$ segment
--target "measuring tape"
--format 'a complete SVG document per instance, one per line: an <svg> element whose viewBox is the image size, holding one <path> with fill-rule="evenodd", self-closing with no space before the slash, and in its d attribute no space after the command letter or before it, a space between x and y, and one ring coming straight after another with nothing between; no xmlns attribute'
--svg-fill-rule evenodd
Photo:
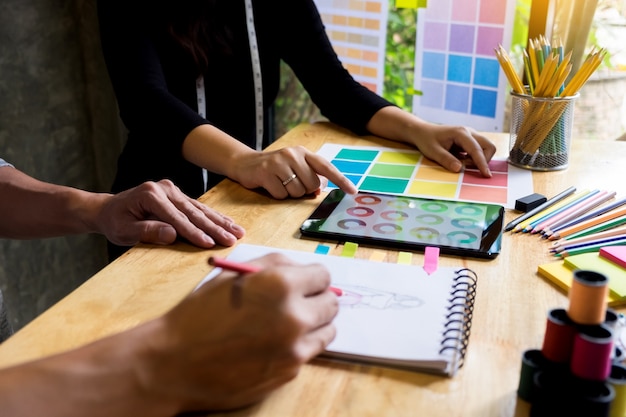
<svg viewBox="0 0 626 417"><path fill-rule="evenodd" d="M263 100L262 78L256 33L254 22L253 10L251 0L245 0L246 24L248 34L249 44L252 66L254 89L255 103L256 151L261 151L263 146L264 123ZM206 119L206 103L204 79L202 73L196 81L196 90L198 114L202 117ZM207 170L203 168L202 172L204 189L206 193L208 185L208 174Z"/></svg>

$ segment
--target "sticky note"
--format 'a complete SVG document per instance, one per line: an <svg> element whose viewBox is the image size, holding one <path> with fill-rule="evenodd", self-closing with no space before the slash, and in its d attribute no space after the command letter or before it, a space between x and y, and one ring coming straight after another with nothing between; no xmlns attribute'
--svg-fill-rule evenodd
<svg viewBox="0 0 626 417"><path fill-rule="evenodd" d="M626 268L626 246L617 245L619 246L611 246L605 247L600 249L599 254L602 257L622 267Z"/></svg>

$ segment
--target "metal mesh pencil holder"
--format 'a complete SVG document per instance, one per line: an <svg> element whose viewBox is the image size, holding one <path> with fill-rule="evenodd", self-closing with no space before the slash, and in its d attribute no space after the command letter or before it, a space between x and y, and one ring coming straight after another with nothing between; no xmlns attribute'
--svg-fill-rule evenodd
<svg viewBox="0 0 626 417"><path fill-rule="evenodd" d="M512 92L509 161L513 165L537 171L548 171L565 169L568 165L573 123L574 103L580 94L568 97L542 98Z"/></svg>

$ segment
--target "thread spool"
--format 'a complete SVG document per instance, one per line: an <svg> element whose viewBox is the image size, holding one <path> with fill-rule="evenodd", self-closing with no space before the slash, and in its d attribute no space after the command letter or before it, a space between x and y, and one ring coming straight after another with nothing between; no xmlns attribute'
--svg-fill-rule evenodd
<svg viewBox="0 0 626 417"><path fill-rule="evenodd" d="M618 313L611 309L607 307L605 318L604 325L610 329L613 334L613 348L611 356L611 360L615 363L621 362L624 358L624 352L617 344L618 335L620 330L620 326L619 319L620 317Z"/></svg>
<svg viewBox="0 0 626 417"><path fill-rule="evenodd" d="M604 325L610 329L613 333L615 335L617 331L619 324L619 314L613 310L609 308L607 308L605 314Z"/></svg>
<svg viewBox="0 0 626 417"><path fill-rule="evenodd" d="M603 417L610 417L610 411L616 395L615 391L612 385L603 381L579 381L575 382L573 391L569 394L573 397L571 413L568 415Z"/></svg>
<svg viewBox="0 0 626 417"><path fill-rule="evenodd" d="M603 381L591 381L579 379L566 372L539 371L535 376L535 401L531 404L530 417L543 417L566 416L574 415L579 416L609 417L611 406L615 398L615 390L610 384Z"/></svg>
<svg viewBox="0 0 626 417"><path fill-rule="evenodd" d="M613 347L613 334L608 328L603 325L598 325L594 326L581 326L574 338L570 368L573 375L586 380L603 381L608 377L611 369L611 358Z"/></svg>
<svg viewBox="0 0 626 417"><path fill-rule="evenodd" d="M557 308L549 311L547 317L546 329L541 351L544 357L549 360L558 363L566 363L570 361L574 338L576 333L576 328L565 310L561 308Z"/></svg>
<svg viewBox="0 0 626 417"><path fill-rule="evenodd" d="M622 365L612 364L611 371L607 381L613 388L615 392L615 396L610 409L610 417L622 417L626 416L626 368Z"/></svg>
<svg viewBox="0 0 626 417"><path fill-rule="evenodd" d="M594 271L582 270L576 270L573 274L573 278L572 285L569 292L569 307L567 312L570 319L578 324L589 325L597 325L604 322L606 315L606 303L608 292L608 276Z"/></svg>
<svg viewBox="0 0 626 417"><path fill-rule="evenodd" d="M545 363L546 361L541 351L537 349L529 349L524 352L522 356L522 363L518 388L517 393L518 397L528 402L532 402L534 398L534 378L536 373L545 369Z"/></svg>
<svg viewBox="0 0 626 417"><path fill-rule="evenodd" d="M562 372L558 373L552 372L548 370L541 370L534 375L533 385L534 395L530 410L530 417L553 417L559 415L568 415L571 403L567 398L567 393L571 391L571 383L572 381L571 374Z"/></svg>

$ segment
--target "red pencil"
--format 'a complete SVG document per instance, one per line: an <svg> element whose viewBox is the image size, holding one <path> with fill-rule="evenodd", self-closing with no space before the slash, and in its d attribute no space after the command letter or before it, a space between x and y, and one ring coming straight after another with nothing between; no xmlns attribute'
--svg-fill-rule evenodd
<svg viewBox="0 0 626 417"><path fill-rule="evenodd" d="M243 274L258 272L262 269L257 266L233 261L223 258L209 257L209 264L214 265L212 266L223 268L221 269L237 272ZM331 285L330 290L338 296L341 296L344 292L340 289L332 286Z"/></svg>

